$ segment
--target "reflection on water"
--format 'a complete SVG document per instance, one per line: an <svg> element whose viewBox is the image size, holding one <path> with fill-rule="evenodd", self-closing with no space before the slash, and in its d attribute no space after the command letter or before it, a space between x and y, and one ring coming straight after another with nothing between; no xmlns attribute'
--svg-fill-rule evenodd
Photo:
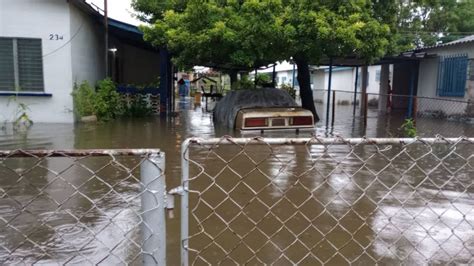
<svg viewBox="0 0 474 266"><path fill-rule="evenodd" d="M345 150L335 146L328 157L320 146L312 146L307 149L288 146L280 149L267 163L260 165L262 172L249 168L262 152L261 147L253 151L255 158L242 157L231 162L261 194L261 202L252 202L252 193L244 186L238 186L231 192L238 177L230 171L224 172L225 177L216 181L226 193L206 194L210 202L218 203L230 193L237 195L237 203L225 202L221 208L231 216L239 209L231 206L236 203L244 207L246 214L256 220L262 218L262 203L271 204L285 195L304 208L306 217L299 213L291 219L296 228L309 219L316 225L299 232L301 243L327 252L318 252L320 261L329 260L335 245L323 240L322 233L339 245L348 237L345 231L337 226L351 228L354 238L347 248L347 256L355 256L357 250L366 250L364 257L383 258L387 264L398 257L409 256L409 263L424 263L424 258L432 256L441 262L455 253L462 258L473 253L472 227L458 216L472 208L472 172L459 172L455 180L440 169L435 180L423 180L426 176L407 166L408 158L398 160L390 166L391 170L381 168L387 164L383 159L373 159L370 164L374 171L382 171L375 183L371 171L360 166L360 161L347 155ZM113 167L104 170L100 176L115 186L113 190L81 167L67 168L72 159L46 159L20 179L16 173L29 169L36 161L29 159L9 159L3 163L14 171L8 170L0 165L0 236L0 263L27 263L39 260L43 263L96 263L107 257L102 263L141 262L136 256L139 237L137 230L139 203L137 196L139 185L137 179L125 179L125 174ZM138 119L124 119L102 124L54 125L36 124L26 133L0 132L0 145L1 149L138 148L159 148L167 154L167 188L178 186L180 182L180 147L183 140L191 136L210 137L229 135L240 137L241 133L213 126L211 115L185 101L181 101L179 115L167 118L157 117ZM347 137L367 136L372 137L399 136L402 116L376 118L376 110L370 110L367 130L362 126L361 121L351 119L352 108L348 106L346 111L339 107L335 127L326 129L323 121L313 132L264 132L265 137L302 137L337 134ZM446 136L474 135L473 125L427 119L417 121L418 133L424 137L439 134ZM168 257L171 264L179 264L179 216L168 220ZM277 216L291 215L291 204L275 208L275 217L267 217L264 221L265 233L270 234L278 229ZM240 219L233 224L236 233L248 229L248 220ZM279 257L281 253L270 247L261 250L263 257ZM95 159L86 159L83 163L95 170L105 162ZM214 175L223 169L223 164L214 160L208 170ZM292 238L282 230L278 236L282 248ZM326 207L343 221L338 226L333 217L323 211ZM345 158L342 167L335 171L334 158ZM367 158L374 153L370 150L359 149L358 154ZM426 169L433 168L436 161L432 158L425 161ZM137 158L123 158L129 166L137 163ZM406 243L418 243L417 252L405 248L411 246ZM262 235L254 233L252 243L258 243ZM40 245L24 241L23 233ZM400 181L400 169L408 170L407 174ZM317 195L318 201L308 200L308 195ZM228 157L236 153L232 150L223 152ZM406 228L411 228L400 238L400 232ZM460 233L453 237L449 227ZM203 154L197 153L195 158L208 158ZM472 213L465 217L472 223ZM302 254L293 252L295 259ZM439 193L440 185L446 190ZM311 159L317 161L313 168ZM125 236L133 241L123 241ZM5 227L6 220L12 227ZM210 180L202 179L203 185ZM394 192L387 194L390 187ZM2 194L8 190L8 197ZM401 211L400 204L406 207ZM403 201L410 194L409 200Z"/></svg>
<svg viewBox="0 0 474 266"><path fill-rule="evenodd" d="M363 264L396 264L400 261L412 265L428 263L469 263L472 259L474 235L472 206L474 206L472 180L465 177L474 176L474 172L459 155L468 158L472 152L472 145L459 145L455 148L458 155L449 156L440 165L438 161L454 149L443 145L426 146L419 144L404 149L396 146L362 146L353 148L345 146L320 147L285 146L269 149L265 146L246 146L243 151L237 147L221 145L217 147L193 147L191 154L193 161L191 166L190 199L190 242L192 263L229 264L313 264L327 263L337 265L350 263ZM411 158L417 158L416 166Z"/></svg>

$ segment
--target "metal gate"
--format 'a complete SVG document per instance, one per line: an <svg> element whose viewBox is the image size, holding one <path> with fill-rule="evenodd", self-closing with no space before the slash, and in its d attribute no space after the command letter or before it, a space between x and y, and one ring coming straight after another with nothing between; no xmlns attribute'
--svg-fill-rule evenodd
<svg viewBox="0 0 474 266"><path fill-rule="evenodd" d="M447 264L451 263L472 264L474 256L474 139L463 138L369 139L317 138L303 139L234 138L227 137L218 139L187 139L182 146L181 256L183 265L220 264L273 264L284 265L305 264L309 265L326 264L342 265L355 263L406 264Z"/></svg>
<svg viewBox="0 0 474 266"><path fill-rule="evenodd" d="M166 244L165 203L165 155L159 150L134 149L136 150L44 150L26 151L22 150L0 151L0 264L59 264L104 265L127 264L165 265Z"/></svg>

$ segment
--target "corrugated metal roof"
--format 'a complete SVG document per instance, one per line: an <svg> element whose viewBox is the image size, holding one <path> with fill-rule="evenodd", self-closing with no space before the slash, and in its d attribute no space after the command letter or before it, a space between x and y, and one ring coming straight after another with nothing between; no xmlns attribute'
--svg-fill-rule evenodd
<svg viewBox="0 0 474 266"><path fill-rule="evenodd" d="M420 51L424 50L437 48L449 46L462 44L469 43L474 41L474 35L470 35L460 39L446 43L430 46L419 48L415 49L415 51Z"/></svg>

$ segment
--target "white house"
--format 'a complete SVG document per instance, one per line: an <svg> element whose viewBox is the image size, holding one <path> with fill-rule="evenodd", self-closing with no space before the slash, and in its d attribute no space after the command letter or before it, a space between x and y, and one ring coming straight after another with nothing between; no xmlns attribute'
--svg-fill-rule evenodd
<svg viewBox="0 0 474 266"><path fill-rule="evenodd" d="M93 84L105 77L105 54L103 17L100 13L82 0L0 0L0 121L11 121L15 119L16 104L8 103L12 95L18 95L18 101L28 105L31 119L35 122L70 123L74 122L72 94L74 83L86 80ZM115 81L124 84L144 84L154 82L159 74L159 52L143 41L141 33L136 26L109 19L109 47L113 48L108 52L109 62L108 69Z"/></svg>
<svg viewBox="0 0 474 266"><path fill-rule="evenodd" d="M474 35L466 37L452 42L419 49L415 52L422 52L431 55L420 61L418 72L417 97L418 95L418 111L422 113L425 112L441 112L447 115L467 115L474 118ZM428 97L439 99L439 101L423 98ZM464 104L460 101L469 102Z"/></svg>
<svg viewBox="0 0 474 266"><path fill-rule="evenodd" d="M354 97L353 93L349 93L355 91L356 81L356 67L333 67L332 71L331 86L331 90L335 90L338 96L337 102L346 101L352 102ZM329 67L325 66L321 67L312 66L311 69L310 81L315 101L326 101L329 79ZM297 77L297 66L286 61L276 64L275 68L277 88L284 84L293 85L293 75L295 78L295 88L299 88ZM377 65L368 67L368 78L367 93L379 93L380 83L380 75L381 67ZM262 70L258 70L258 73L266 73L272 76L273 70L273 66ZM357 90L361 92L361 69L359 68L358 80L357 85ZM369 98L376 98L378 97L372 94Z"/></svg>

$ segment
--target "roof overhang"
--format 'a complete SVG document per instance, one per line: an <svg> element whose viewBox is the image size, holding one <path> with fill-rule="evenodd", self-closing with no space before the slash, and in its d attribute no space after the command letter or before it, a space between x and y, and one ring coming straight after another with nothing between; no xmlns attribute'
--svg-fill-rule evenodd
<svg viewBox="0 0 474 266"><path fill-rule="evenodd" d="M413 51L411 52L406 52L398 55L392 56L386 56L379 59L369 64L370 65L376 65L393 64L411 62L416 62L428 58L435 58L438 56L435 54L430 54L426 52L417 52ZM350 57L340 57L332 58L332 66L350 67L354 67L367 65L367 61L363 59L349 56ZM323 59L316 65L320 66L327 66L331 65L331 59L327 57Z"/></svg>
<svg viewBox="0 0 474 266"><path fill-rule="evenodd" d="M153 46L147 42L143 39L143 32L137 26L122 22L114 19L108 18L109 34L114 37L125 43L145 49L153 51L158 51L159 49ZM100 11L99 7L95 7L95 8L83 0L69 0L67 1L74 5L79 9L92 17L96 23L103 24L104 22L104 15Z"/></svg>

